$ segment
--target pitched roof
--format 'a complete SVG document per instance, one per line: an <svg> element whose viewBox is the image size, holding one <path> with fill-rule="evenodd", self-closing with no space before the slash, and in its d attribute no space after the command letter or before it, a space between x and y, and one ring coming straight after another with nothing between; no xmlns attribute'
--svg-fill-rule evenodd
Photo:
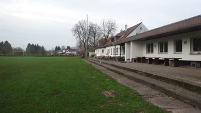
<svg viewBox="0 0 201 113"><path fill-rule="evenodd" d="M175 35L183 33L187 33L189 32L201 30L201 15L199 15L197 16L174 23L167 25L151 30L148 31L134 36L128 37L130 38L124 38L123 40L119 40L113 44L116 44L114 45L120 44L131 41L138 40L148 40L164 37Z"/></svg>
<svg viewBox="0 0 201 113"><path fill-rule="evenodd" d="M122 31L116 34L115 37L120 37L124 35L125 31L126 30Z"/></svg>
<svg viewBox="0 0 201 113"><path fill-rule="evenodd" d="M122 38L126 38L129 34L139 26L142 22L140 22L140 23L131 27L126 30Z"/></svg>
<svg viewBox="0 0 201 113"><path fill-rule="evenodd" d="M121 40L125 38L134 30L143 22L139 22L141 23L135 25L131 27L126 30L124 30L120 32L115 35L116 39L116 41L117 41ZM111 42L111 40L105 44L104 47L108 46L113 45L114 42Z"/></svg>

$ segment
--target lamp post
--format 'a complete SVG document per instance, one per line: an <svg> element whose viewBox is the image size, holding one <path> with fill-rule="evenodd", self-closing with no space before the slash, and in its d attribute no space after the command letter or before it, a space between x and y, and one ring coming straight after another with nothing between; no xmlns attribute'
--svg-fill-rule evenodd
<svg viewBox="0 0 201 113"><path fill-rule="evenodd" d="M85 55L87 59L88 55L88 14L86 14L87 18L87 23L86 36L86 44L85 42L86 46L85 44L86 50Z"/></svg>

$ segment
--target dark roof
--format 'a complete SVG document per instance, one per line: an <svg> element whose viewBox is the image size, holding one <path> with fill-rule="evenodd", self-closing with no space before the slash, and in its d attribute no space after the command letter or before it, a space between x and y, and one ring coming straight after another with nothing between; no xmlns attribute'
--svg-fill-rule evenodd
<svg viewBox="0 0 201 113"><path fill-rule="evenodd" d="M115 35L115 37L120 37L124 35L125 31L126 30L124 30L120 32Z"/></svg>
<svg viewBox="0 0 201 113"><path fill-rule="evenodd" d="M119 40L113 44L116 44L114 45L121 44L127 42L137 40L135 41L139 40L137 41L149 40L159 38L175 35L183 33L187 33L189 32L201 30L201 15L200 15L187 19L174 23L167 25L151 30L148 31L134 36L128 37L130 38L124 38L123 40Z"/></svg>
<svg viewBox="0 0 201 113"><path fill-rule="evenodd" d="M121 40L125 38L134 30L143 22L139 22L141 23L135 25L131 27L126 30L124 30L120 32L115 35L116 39L116 41L115 42ZM112 41L110 39L110 41L106 43L103 47L105 47L109 46L114 45L114 42L110 42Z"/></svg>
<svg viewBox="0 0 201 113"><path fill-rule="evenodd" d="M105 48L105 46L99 46L97 49Z"/></svg>
<svg viewBox="0 0 201 113"><path fill-rule="evenodd" d="M129 34L139 26L142 22L140 22L140 23L131 27L126 30L122 38L126 38Z"/></svg>

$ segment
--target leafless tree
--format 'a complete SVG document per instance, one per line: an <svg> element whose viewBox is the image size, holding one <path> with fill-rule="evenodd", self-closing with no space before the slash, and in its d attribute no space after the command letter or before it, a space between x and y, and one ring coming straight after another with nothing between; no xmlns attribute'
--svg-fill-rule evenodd
<svg viewBox="0 0 201 113"><path fill-rule="evenodd" d="M94 48L92 49L96 49L98 45L98 42L101 36L101 27L98 25L91 22L89 25L89 47Z"/></svg>
<svg viewBox="0 0 201 113"><path fill-rule="evenodd" d="M111 36L113 36L113 35L116 31L117 28L116 23L116 22L110 19L110 20L105 21L104 19L102 22L101 29L103 36L103 38L107 39Z"/></svg>
<svg viewBox="0 0 201 113"><path fill-rule="evenodd" d="M87 28L87 21L83 20L81 20L77 23L76 23L72 29L72 32L75 37L76 37L77 41L77 47L81 50L86 50L86 46L89 48L87 49L96 49L99 44L101 36L103 38L101 42L102 42L101 45L103 45L108 42L109 37L113 36L116 30L116 24L115 22L111 20L106 20L108 21L103 20L102 25L100 26L91 22L89 22L88 33L87 37L86 38ZM88 42L86 43L86 40ZM89 45L85 45L87 44L88 44Z"/></svg>
<svg viewBox="0 0 201 113"><path fill-rule="evenodd" d="M82 47L85 48L86 48L86 44L87 38L86 39L87 26L87 22L84 20L79 21L77 24L76 23L72 29L72 32L74 36L75 36L77 40L77 44L79 44L78 47L80 47L79 49L82 49ZM80 46L81 44L82 45L81 47Z"/></svg>

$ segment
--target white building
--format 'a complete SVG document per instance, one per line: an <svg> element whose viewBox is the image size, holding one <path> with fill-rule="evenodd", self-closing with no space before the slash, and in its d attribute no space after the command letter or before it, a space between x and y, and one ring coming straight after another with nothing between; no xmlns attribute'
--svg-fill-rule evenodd
<svg viewBox="0 0 201 113"><path fill-rule="evenodd" d="M105 48L101 48L104 54L106 54L111 57L119 56L120 57L125 57L124 61L129 60L131 61L134 58L140 57L153 58L158 58L162 60L170 59L174 59L172 60L178 59L182 61L196 61L200 62L201 60L201 15L187 19L174 23L157 28L152 30L147 31L149 30L141 23L140 23L128 29L126 25L125 30L119 33L115 36L115 39L111 39L111 41L110 42L106 44ZM115 47L119 49L115 50ZM96 55L100 55L102 54L98 54Z"/></svg>
<svg viewBox="0 0 201 113"><path fill-rule="evenodd" d="M125 44L125 60L134 58L139 57L160 57L160 59L171 58L180 58L180 60L187 61L201 61L201 15L181 21L164 26L133 36L129 36L123 40L121 40L115 43L117 45L121 44L120 45L124 46Z"/></svg>
<svg viewBox="0 0 201 113"><path fill-rule="evenodd" d="M95 52L95 56L98 57L103 57L108 56L106 52L106 48L104 47L100 47L96 49Z"/></svg>
<svg viewBox="0 0 201 113"><path fill-rule="evenodd" d="M140 23L129 28L128 29L126 24L125 26L125 30L123 30L119 33L114 36L116 37L111 38L109 42L104 45L104 46L97 49L96 48L96 52L95 52L97 57L103 56L112 57L125 57L125 50L122 46L120 49L120 45L114 45L114 43L120 40L122 40L127 37L130 36L134 36L138 34L142 33L149 30L147 28L142 22Z"/></svg>

